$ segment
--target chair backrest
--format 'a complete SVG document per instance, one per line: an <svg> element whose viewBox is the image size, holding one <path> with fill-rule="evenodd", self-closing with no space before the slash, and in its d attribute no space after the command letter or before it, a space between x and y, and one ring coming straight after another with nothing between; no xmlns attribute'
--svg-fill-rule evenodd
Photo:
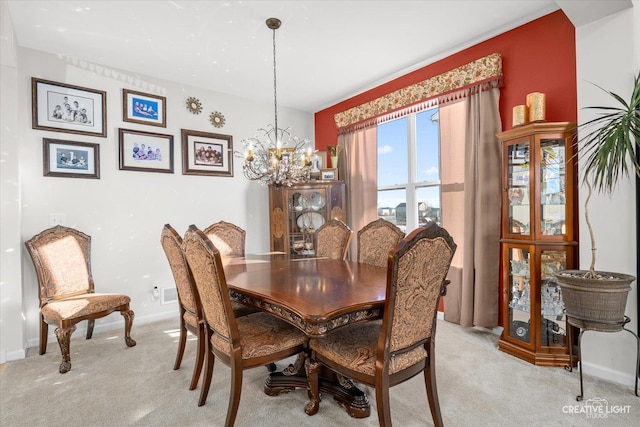
<svg viewBox="0 0 640 427"><path fill-rule="evenodd" d="M244 257L245 253L245 245L246 231L234 224L223 221L219 221L204 229L204 233L217 249L220 253L221 256L232 257Z"/></svg>
<svg viewBox="0 0 640 427"><path fill-rule="evenodd" d="M91 272L90 257L91 237L77 230L62 226L56 226L43 231L24 243L33 261L37 275L40 289L39 295L41 307L51 300L76 295L94 292L94 284Z"/></svg>
<svg viewBox="0 0 640 427"><path fill-rule="evenodd" d="M214 350L220 351L227 355L231 355L232 348L239 348L239 335L226 282L220 253L211 242L205 234L194 225L191 225L185 234L183 248L194 279L200 300L206 324L211 332L211 342L214 346Z"/></svg>
<svg viewBox="0 0 640 427"><path fill-rule="evenodd" d="M454 254L457 246L446 230L433 222L415 230L402 240L388 260L387 287L387 299L385 303L381 340L385 340L385 354L403 353L407 351L418 350L424 352L420 345L428 342L432 337L436 321L439 298L446 288L445 281Z"/></svg>
<svg viewBox="0 0 640 427"><path fill-rule="evenodd" d="M179 300L182 307L196 317L196 321L202 318L202 315L198 300L198 296L193 277L182 248L183 242L181 237L170 224L165 224L161 234L161 243L171 268L177 290Z"/></svg>
<svg viewBox="0 0 640 427"><path fill-rule="evenodd" d="M319 227L316 231L316 256L321 257L325 257L335 259L345 259L350 242L352 238L352 230L344 223L337 219L331 219Z"/></svg>
<svg viewBox="0 0 640 427"><path fill-rule="evenodd" d="M374 265L387 268L389 252L405 237L405 233L394 224L384 219L380 218L371 222L358 231L357 238L357 244L358 262Z"/></svg>

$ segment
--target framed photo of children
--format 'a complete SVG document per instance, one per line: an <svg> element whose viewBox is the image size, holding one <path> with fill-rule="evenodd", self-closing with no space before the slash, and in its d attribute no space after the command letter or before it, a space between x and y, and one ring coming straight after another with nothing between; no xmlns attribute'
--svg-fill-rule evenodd
<svg viewBox="0 0 640 427"><path fill-rule="evenodd" d="M43 176L78 178L91 178L100 179L99 148L99 144L89 143L43 138Z"/></svg>
<svg viewBox="0 0 640 427"><path fill-rule="evenodd" d="M141 131L124 129L119 129L119 170L126 170L150 172L170 173L174 172L174 164L173 135L169 135L145 132Z"/></svg>
<svg viewBox="0 0 640 427"><path fill-rule="evenodd" d="M204 132L182 129L181 133L182 137L183 175L201 175L233 177L233 145L232 136L227 135Z"/></svg>
<svg viewBox="0 0 640 427"><path fill-rule="evenodd" d="M51 81L32 78L32 129L48 130L105 137L107 136L106 125L106 92Z"/></svg>
<svg viewBox="0 0 640 427"><path fill-rule="evenodd" d="M161 96L152 95L125 89L123 89L123 121L162 127L166 127L166 98Z"/></svg>

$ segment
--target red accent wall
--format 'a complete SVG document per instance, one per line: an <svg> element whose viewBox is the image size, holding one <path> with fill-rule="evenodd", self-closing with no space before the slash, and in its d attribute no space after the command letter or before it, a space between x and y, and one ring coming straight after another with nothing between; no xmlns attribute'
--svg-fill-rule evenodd
<svg viewBox="0 0 640 427"><path fill-rule="evenodd" d="M541 92L546 94L546 121L577 121L577 93L576 71L575 28L563 12L559 10L490 39L429 65L320 111L315 114L315 148L326 152L326 146L337 144L337 127L334 120L335 114L382 96L404 87L417 83L493 53L501 53L505 86L501 89L500 112L504 131L511 128L513 107L525 103L526 94L533 92Z"/></svg>
<svg viewBox="0 0 640 427"><path fill-rule="evenodd" d="M559 10L504 33L436 62L318 112L315 115L315 148L325 152L327 145L337 144L337 127L334 120L335 114L458 67L492 53L501 53L502 59L504 86L501 90L500 109L503 131L512 128L512 110L514 106L524 104L528 93L541 92L546 94L546 121L577 121L577 100L575 28L563 12ZM500 292L500 307L499 320L502 324L503 292Z"/></svg>

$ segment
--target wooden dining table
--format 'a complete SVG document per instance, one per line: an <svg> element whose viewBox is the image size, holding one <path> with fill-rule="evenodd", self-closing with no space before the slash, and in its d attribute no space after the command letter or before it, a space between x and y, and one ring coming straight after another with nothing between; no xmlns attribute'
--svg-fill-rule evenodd
<svg viewBox="0 0 640 427"><path fill-rule="evenodd" d="M387 269L371 265L348 261L323 258L294 258L282 253L270 253L239 258L223 258L224 272L231 297L240 302L276 316L298 328L310 337L322 337L334 330L356 323L381 319L386 295ZM369 402L363 392L347 379L328 371L322 374L320 391L334 396L353 417L362 418L370 415ZM271 373L265 385L265 393L275 395L298 388L306 388L308 384L304 368L305 355L301 354L294 364L280 372Z"/></svg>

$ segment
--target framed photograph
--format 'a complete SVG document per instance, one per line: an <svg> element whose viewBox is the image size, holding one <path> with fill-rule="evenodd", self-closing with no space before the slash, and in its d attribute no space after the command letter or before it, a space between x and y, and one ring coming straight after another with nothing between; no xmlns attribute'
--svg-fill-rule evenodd
<svg viewBox="0 0 640 427"><path fill-rule="evenodd" d="M106 92L50 81L32 78L32 128L36 129L58 131L96 136L106 137Z"/></svg>
<svg viewBox="0 0 640 427"><path fill-rule="evenodd" d="M173 136L169 135L145 132L135 130L119 129L119 170L128 170L149 172L174 173L173 165L174 163Z"/></svg>
<svg viewBox="0 0 640 427"><path fill-rule="evenodd" d="M75 178L91 178L100 179L99 150L99 144L43 138L43 175L46 176Z"/></svg>
<svg viewBox="0 0 640 427"><path fill-rule="evenodd" d="M311 159L311 164L310 171L312 174L316 173L320 173L321 170L327 167L327 153L325 152L319 151L312 154Z"/></svg>
<svg viewBox="0 0 640 427"><path fill-rule="evenodd" d="M281 150L282 160L283 160L288 163L292 162L294 157L295 151L295 149L291 147L284 147L286 148L281 148ZM276 149L274 148L269 148L268 150L268 154L270 159L274 156L276 155Z"/></svg>
<svg viewBox="0 0 640 427"><path fill-rule="evenodd" d="M199 175L220 176L233 177L233 145L232 136L227 135L204 132L182 129L181 133L182 137L183 175Z"/></svg>
<svg viewBox="0 0 640 427"><path fill-rule="evenodd" d="M337 180L337 169L332 168L330 169L321 169L320 179L323 180Z"/></svg>
<svg viewBox="0 0 640 427"><path fill-rule="evenodd" d="M162 127L166 127L166 99L165 97L142 93L126 89L123 89L123 121Z"/></svg>

